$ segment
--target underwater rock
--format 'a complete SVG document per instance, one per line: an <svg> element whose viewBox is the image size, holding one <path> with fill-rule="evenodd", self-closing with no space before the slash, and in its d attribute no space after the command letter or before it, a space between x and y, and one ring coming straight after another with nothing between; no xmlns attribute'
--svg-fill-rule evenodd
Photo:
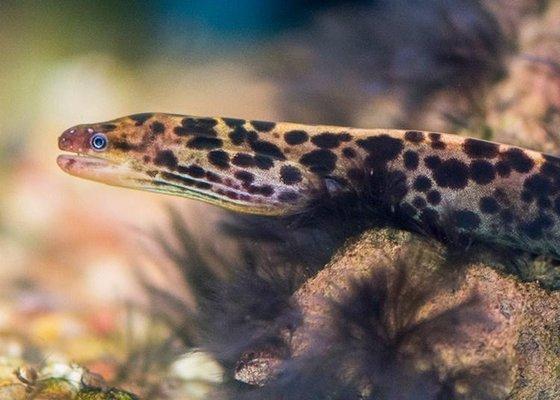
<svg viewBox="0 0 560 400"><path fill-rule="evenodd" d="M491 262L465 262L443 255L443 249L437 244L424 242L414 235L389 229L368 231L347 245L328 266L303 285L293 296L303 315L303 323L286 341L291 351L291 359L280 360L272 358L260 371L251 371L253 384L257 381L263 387L285 387L296 381L293 375L298 375L301 383L317 364L323 367L313 370L315 379L336 382L337 388L343 387L341 382L360 389L360 395L366 398L373 390L390 396L397 393L407 399L457 398L466 399L502 399L554 398L560 390L560 292L548 292L536 282L523 282L516 276L498 271ZM238 371L237 377L246 382L248 371ZM387 379L381 382L369 379L376 374ZM338 371L324 375L329 366ZM268 359L261 354L258 361Z"/></svg>

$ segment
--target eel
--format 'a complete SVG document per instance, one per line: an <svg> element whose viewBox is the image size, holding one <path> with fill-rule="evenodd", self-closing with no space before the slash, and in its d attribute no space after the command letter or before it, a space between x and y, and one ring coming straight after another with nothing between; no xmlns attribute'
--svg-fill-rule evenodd
<svg viewBox="0 0 560 400"><path fill-rule="evenodd" d="M59 149L69 153L58 155L57 164L66 172L72 175L112 185L193 198L239 212L273 216L287 216L305 212L314 202L344 196L363 198L372 209L384 209L392 217L429 231L454 232L470 240L501 245L560 260L560 158L519 147L449 134L411 130L371 129L279 123L231 118L211 118L159 113L142 113L100 123L77 125L63 132L58 141Z"/></svg>

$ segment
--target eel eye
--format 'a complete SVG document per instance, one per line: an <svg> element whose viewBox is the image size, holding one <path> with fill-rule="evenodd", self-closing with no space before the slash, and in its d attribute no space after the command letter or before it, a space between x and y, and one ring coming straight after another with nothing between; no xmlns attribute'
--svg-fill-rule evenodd
<svg viewBox="0 0 560 400"><path fill-rule="evenodd" d="M95 133L91 138L90 143L93 150L97 151L101 151L105 150L108 144L108 140L106 136L102 133Z"/></svg>

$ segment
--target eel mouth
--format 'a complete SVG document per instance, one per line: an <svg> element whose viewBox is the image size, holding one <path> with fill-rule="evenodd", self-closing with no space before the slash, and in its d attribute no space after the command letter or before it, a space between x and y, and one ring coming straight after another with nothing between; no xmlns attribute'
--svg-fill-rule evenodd
<svg viewBox="0 0 560 400"><path fill-rule="evenodd" d="M68 173L72 174L81 170L95 168L93 169L102 168L112 164L110 161L101 158L83 154L76 153L74 154L62 154L57 157L57 163L62 170Z"/></svg>
<svg viewBox="0 0 560 400"><path fill-rule="evenodd" d="M63 171L71 175L82 178L112 185L119 186L129 186L134 179L143 178L144 176L125 164L119 164L106 159L89 155L78 153L72 154L62 154L57 157L57 163Z"/></svg>
<svg viewBox="0 0 560 400"><path fill-rule="evenodd" d="M110 185L146 191L190 198L221 206L235 211L263 215L278 215L283 213L276 206L260 202L256 203L230 200L207 189L196 188L196 181L192 179L187 179L187 183L169 181L166 177L158 176L151 176L142 171L136 169L128 163L120 163L91 155L76 153L62 154L57 157L57 163L64 172L77 177Z"/></svg>

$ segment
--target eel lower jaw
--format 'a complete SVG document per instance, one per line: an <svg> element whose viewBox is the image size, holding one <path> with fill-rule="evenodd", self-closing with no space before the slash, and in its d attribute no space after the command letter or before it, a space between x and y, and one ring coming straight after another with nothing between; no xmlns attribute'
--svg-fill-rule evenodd
<svg viewBox="0 0 560 400"><path fill-rule="evenodd" d="M134 170L125 164L120 164L101 158L89 155L75 154L62 154L57 157L57 163L62 170L67 173L74 176L115 186L119 186L130 187L133 180L146 177L139 172Z"/></svg>
<svg viewBox="0 0 560 400"><path fill-rule="evenodd" d="M224 208L239 212L253 214L273 216L277 216L285 214L284 210L275 205L262 203L261 204L253 203L238 202L227 199L214 193L201 191L146 174L146 172L137 170L127 163L120 163L89 155L77 154L62 154L57 157L57 163L64 172L77 177L110 185L189 198L195 199L220 206Z"/></svg>

